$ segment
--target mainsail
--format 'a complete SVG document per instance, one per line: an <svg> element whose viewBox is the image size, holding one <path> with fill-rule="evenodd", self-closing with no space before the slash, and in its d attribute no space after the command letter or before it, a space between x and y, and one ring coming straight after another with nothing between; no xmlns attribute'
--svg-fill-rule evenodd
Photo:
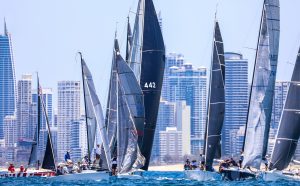
<svg viewBox="0 0 300 186"><path fill-rule="evenodd" d="M84 101L85 107L86 120L87 130L87 136L89 153L91 156L91 149L93 149L95 142L96 132L100 132L100 135L102 143L104 150L106 161L107 161L108 169L111 170L111 153L108 140L106 127L104 123L103 111L102 110L101 104L96 93L95 87L94 84L91 73L81 55L82 78L83 80Z"/></svg>
<svg viewBox="0 0 300 186"><path fill-rule="evenodd" d="M275 145L272 154L270 165L270 169L274 169L281 170L287 168L295 152L300 135L300 101L299 97L300 93L300 48L299 50L291 81L288 92L280 123L276 138Z"/></svg>
<svg viewBox="0 0 300 186"><path fill-rule="evenodd" d="M164 71L165 63L165 48L162 33L153 2L150 0L139 0L133 33L133 41L129 63L140 85L144 95L145 115L145 125L143 142L141 150L143 155L146 159L144 170L148 169L151 153L155 130L158 111L161 92Z"/></svg>
<svg viewBox="0 0 300 186"><path fill-rule="evenodd" d="M135 164L135 162L143 162L144 157L141 155L138 143L139 138L138 133L144 130L144 123L145 119L143 95L142 91L133 72L124 60L119 53L117 53L116 60L116 66L118 77L117 76L118 86L118 126L117 124L118 132L117 142L118 150L118 160L120 169L120 173L124 173L129 172L133 168L134 163L136 168L140 168L145 164Z"/></svg>
<svg viewBox="0 0 300 186"><path fill-rule="evenodd" d="M47 139L46 148L43 161L42 164L42 168L45 169L56 170L54 155L53 147L52 138L49 121L45 104L44 103L43 99L41 99L42 92L41 95L38 96L42 104L44 115L45 113L46 120L46 124L48 132Z"/></svg>
<svg viewBox="0 0 300 186"><path fill-rule="evenodd" d="M39 82L39 78L37 75L37 97L38 95L37 104L37 120L38 120L36 128L36 132L34 140L34 144L32 146L31 152L29 160L29 165L36 163L38 164L39 159L37 157L38 151L39 137L41 125L41 118L43 112L45 115L46 121L46 125L48 132L47 139L46 148L43 159L42 166L43 169L47 169L54 170L56 169L54 155L52 141L51 134L48 117L46 108L42 98L43 93L42 95L41 88ZM42 105L42 110L41 108Z"/></svg>
<svg viewBox="0 0 300 186"><path fill-rule="evenodd" d="M220 158L220 151L221 147L220 145L221 135L224 117L225 109L225 72L224 51L223 42L219 26L218 21L215 21L215 26L213 46L213 51L211 67L210 80L209 98L208 103L208 116L206 125L205 146L205 164L208 171L212 170L213 158Z"/></svg>
<svg viewBox="0 0 300 186"><path fill-rule="evenodd" d="M249 166L260 169L261 160L266 154L270 124L273 99L276 76L278 57L280 26L280 13L279 0L264 0L261 23L256 56L251 89L246 128L245 139L243 148L244 152L243 168Z"/></svg>

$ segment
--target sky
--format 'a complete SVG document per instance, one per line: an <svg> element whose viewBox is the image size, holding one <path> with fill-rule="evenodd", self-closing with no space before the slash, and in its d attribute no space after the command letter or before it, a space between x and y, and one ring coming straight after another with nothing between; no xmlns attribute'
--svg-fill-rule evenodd
<svg viewBox="0 0 300 186"><path fill-rule="evenodd" d="M57 94L57 82L61 80L81 80L81 74L79 58L76 52L81 51L93 75L97 91L101 102L106 103L112 55L113 41L116 29L120 44L124 51L126 41L126 28L127 16L129 15L133 26L134 18L138 0L112 0L106 1L94 0L0 0L0 33L3 34L3 19L6 18L8 30L12 34L13 49L17 79L21 79L21 74L39 72L41 83L43 87L53 88L55 98ZM211 62L212 42L215 11L219 22L224 42L225 51L242 53L249 62L249 78L251 77L254 61L263 0L153 0L157 11L161 11L163 22L163 32L167 53L171 52L182 53L187 61L197 66L209 67ZM281 28L279 62L277 80L290 80L291 75L300 44L300 26L298 18L300 17L300 0L281 0Z"/></svg>

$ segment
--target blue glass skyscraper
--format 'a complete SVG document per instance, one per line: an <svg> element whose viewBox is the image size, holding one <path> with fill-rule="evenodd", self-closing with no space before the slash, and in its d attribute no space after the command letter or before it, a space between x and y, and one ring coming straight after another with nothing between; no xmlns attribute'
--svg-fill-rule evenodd
<svg viewBox="0 0 300 186"><path fill-rule="evenodd" d="M225 67L226 65L225 82L226 85L225 90L225 118L223 126L222 139L222 156L239 155L242 148L244 138L244 134L248 109L248 62L245 58L244 60L242 55L237 53L225 53Z"/></svg>
<svg viewBox="0 0 300 186"><path fill-rule="evenodd" d="M11 39L10 35L7 30L6 23L5 21L4 24L4 35L0 35L0 139L4 139L3 126L3 121L6 115L13 115L15 114L16 104L16 86L15 69L12 48Z"/></svg>

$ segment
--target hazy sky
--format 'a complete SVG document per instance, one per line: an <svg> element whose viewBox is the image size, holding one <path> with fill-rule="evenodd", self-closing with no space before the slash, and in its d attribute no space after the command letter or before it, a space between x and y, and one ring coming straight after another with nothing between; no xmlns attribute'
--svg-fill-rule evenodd
<svg viewBox="0 0 300 186"><path fill-rule="evenodd" d="M81 80L80 62L75 60L77 51L82 51L85 59L93 74L99 96L102 102L106 102L114 36L117 21L118 35L120 42L124 48L126 36L126 18L129 14L133 23L135 15L129 11L135 12L138 0L44 0L0 0L0 18L6 17L8 29L12 36L17 79L24 73L39 72L42 85L54 89L56 98L56 88L58 80ZM187 61L197 66L210 66L211 58L213 28L215 11L218 3L218 11L217 15L220 25L226 51L240 52L249 60L250 74L253 67L255 52L252 48L256 48L261 12L263 0L154 0L156 10L162 12L163 24L163 31L167 52L176 52L184 54ZM300 0L281 0L281 31L278 74L277 80L289 80L300 44L300 26L299 22L300 12ZM0 24L1 34L3 29L3 20Z"/></svg>

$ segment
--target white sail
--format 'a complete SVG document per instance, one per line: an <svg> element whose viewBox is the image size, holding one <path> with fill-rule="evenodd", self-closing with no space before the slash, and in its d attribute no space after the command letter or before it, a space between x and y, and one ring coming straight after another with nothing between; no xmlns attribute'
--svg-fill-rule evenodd
<svg viewBox="0 0 300 186"><path fill-rule="evenodd" d="M108 169L111 170L111 155L107 134L106 127L104 123L104 120L102 107L97 95L91 73L90 72L86 64L82 58L81 60L84 89L85 99L87 126L88 134L88 143L90 151L95 144L95 142L96 132L99 131L102 142L103 148L104 148L105 156L107 161Z"/></svg>
<svg viewBox="0 0 300 186"><path fill-rule="evenodd" d="M244 146L244 156L243 167L249 166L260 169L261 161L266 154L268 139L271 117L273 99L276 76L278 58L280 23L279 0L265 0L264 3L258 44L255 64L251 89L247 123Z"/></svg>

